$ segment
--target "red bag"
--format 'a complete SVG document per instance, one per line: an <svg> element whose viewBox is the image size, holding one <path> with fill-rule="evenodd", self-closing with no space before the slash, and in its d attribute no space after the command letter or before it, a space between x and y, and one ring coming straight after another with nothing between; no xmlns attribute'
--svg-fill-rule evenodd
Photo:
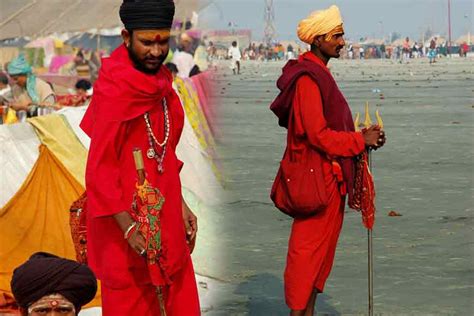
<svg viewBox="0 0 474 316"><path fill-rule="evenodd" d="M322 161L321 154L315 149L311 147L308 141L305 142L306 147L301 156L297 159L290 149L291 140L294 136L293 125L293 109L290 115L288 128L287 147L272 187L270 196L276 207L284 213L292 217L304 217L311 216L326 208L328 200L322 167Z"/></svg>

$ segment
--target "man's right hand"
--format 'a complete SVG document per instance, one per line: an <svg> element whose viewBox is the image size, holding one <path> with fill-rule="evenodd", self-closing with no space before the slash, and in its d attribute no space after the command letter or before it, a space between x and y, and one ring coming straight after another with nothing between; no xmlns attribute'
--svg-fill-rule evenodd
<svg viewBox="0 0 474 316"><path fill-rule="evenodd" d="M362 131L363 137L364 137L365 145L368 147L375 149L382 147L385 143L386 140L385 133L378 125L373 125L368 128Z"/></svg>
<svg viewBox="0 0 474 316"><path fill-rule="evenodd" d="M127 241L132 249L133 249L141 256L146 246L146 242L144 238L140 233L136 227L134 232L130 235ZM130 226L134 221L130 214L126 211L118 213L113 216L123 233L125 233Z"/></svg>
<svg viewBox="0 0 474 316"><path fill-rule="evenodd" d="M145 254L147 253L142 251L146 249L146 242L144 238L141 234L137 228L130 236L127 240L131 248L135 250L139 255L143 256L147 255Z"/></svg>

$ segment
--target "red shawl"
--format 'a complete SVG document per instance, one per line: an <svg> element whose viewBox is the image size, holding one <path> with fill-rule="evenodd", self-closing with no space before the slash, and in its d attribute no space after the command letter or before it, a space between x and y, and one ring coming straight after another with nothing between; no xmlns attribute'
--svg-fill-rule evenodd
<svg viewBox="0 0 474 316"><path fill-rule="evenodd" d="M320 88L325 120L326 120L329 128L337 131L354 132L355 130L351 112L346 100L337 85L332 75L316 63L301 57L299 60L291 60L283 67L283 73L277 81L277 86L281 92L269 107L279 119L279 125L283 127L287 128L289 115L296 89L296 83L299 78L304 75L308 75ZM342 167L344 179L347 185L349 196L349 201L351 201L353 196L354 172L354 159L350 158L338 158L337 160Z"/></svg>
<svg viewBox="0 0 474 316"><path fill-rule="evenodd" d="M149 111L165 97L172 93L172 75L166 67L161 67L159 71L156 75L146 74L136 69L129 57L126 47L123 45L114 51L109 58L103 60L101 69L99 75L99 79L94 86L94 94L90 105L80 126L91 137L94 125L109 121L127 121L142 115Z"/></svg>

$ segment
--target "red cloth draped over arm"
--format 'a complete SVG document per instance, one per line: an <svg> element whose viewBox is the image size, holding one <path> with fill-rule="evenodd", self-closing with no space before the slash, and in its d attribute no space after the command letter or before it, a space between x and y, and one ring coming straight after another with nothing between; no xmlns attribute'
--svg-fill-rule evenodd
<svg viewBox="0 0 474 316"><path fill-rule="evenodd" d="M327 123L324 117L322 101L319 87L310 77L305 75L298 79L297 83L294 103L296 116L302 118L299 120L297 119L295 125L298 136L306 135L311 145L331 156L336 157L351 157L359 154L365 149L365 143L361 132L340 132L329 129Z"/></svg>
<svg viewBox="0 0 474 316"><path fill-rule="evenodd" d="M123 192L120 180L120 165L118 159L119 152L121 145L117 141L125 139L126 123L111 121L100 124L96 124L91 138L91 142L86 173L87 191L90 214L93 217L97 217L110 216L128 210L131 206L123 201Z"/></svg>

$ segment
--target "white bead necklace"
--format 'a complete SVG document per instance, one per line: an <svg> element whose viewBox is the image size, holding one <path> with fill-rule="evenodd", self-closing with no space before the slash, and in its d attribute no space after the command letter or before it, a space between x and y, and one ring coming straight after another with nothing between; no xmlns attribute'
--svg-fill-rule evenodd
<svg viewBox="0 0 474 316"><path fill-rule="evenodd" d="M147 158L156 160L158 164L158 170L160 173L164 173L163 162L165 157L166 151L166 146L168 142L169 138L170 130L170 123L168 110L167 103L165 98L163 98L162 104L164 115L164 122L165 120L164 128L165 136L163 142L159 142L153 132L149 114L148 112L144 114L144 119L146 124L148 140L150 146L147 152ZM160 156L159 152L159 148L162 148Z"/></svg>

